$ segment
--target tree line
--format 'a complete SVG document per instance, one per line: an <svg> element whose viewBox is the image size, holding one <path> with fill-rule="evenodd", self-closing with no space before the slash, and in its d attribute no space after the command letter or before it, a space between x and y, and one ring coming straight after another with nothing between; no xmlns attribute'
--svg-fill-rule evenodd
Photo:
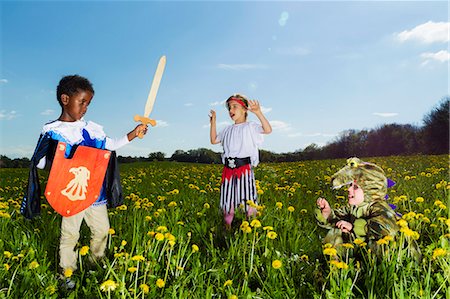
<svg viewBox="0 0 450 299"><path fill-rule="evenodd" d="M323 146L312 144L303 149L286 153L276 153L265 150L260 150L260 162L287 162L324 159L345 158L352 156L365 157L380 156L426 154L449 154L449 114L450 96L442 99L439 104L423 117L423 126L416 126L408 124L387 124L368 130L347 130L342 132L334 140ZM172 161L198 163L221 164L221 154L206 148L199 148L186 151L176 150L171 157L166 157L163 152L152 152L146 157L118 156L119 163L143 162L148 161ZM0 159L0 167L29 167L29 158L11 159L1 154Z"/></svg>

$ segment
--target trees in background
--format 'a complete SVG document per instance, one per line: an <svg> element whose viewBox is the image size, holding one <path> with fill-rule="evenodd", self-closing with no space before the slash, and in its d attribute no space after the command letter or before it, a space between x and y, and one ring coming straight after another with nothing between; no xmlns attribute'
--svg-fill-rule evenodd
<svg viewBox="0 0 450 299"><path fill-rule="evenodd" d="M260 150L260 161L265 162L286 162L323 159L346 158L353 156L365 157L374 156L406 155L417 154L449 154L449 114L450 96L442 99L439 104L424 116L422 128L408 124L404 125L398 124L386 124L370 130L345 130L333 141L321 147L314 143L301 150L280 154L265 150ZM164 152L154 152L145 157L118 157L120 163L152 161L162 161L166 160L184 162L216 164L221 164L221 154L205 148L200 148L187 151L176 150L170 158L165 158ZM13 160L1 154L0 159L0 167L28 167L30 162L28 158L14 159Z"/></svg>

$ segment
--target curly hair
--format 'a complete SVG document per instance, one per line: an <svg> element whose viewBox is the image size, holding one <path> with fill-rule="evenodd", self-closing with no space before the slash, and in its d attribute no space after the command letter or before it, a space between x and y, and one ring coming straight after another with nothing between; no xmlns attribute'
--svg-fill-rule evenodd
<svg viewBox="0 0 450 299"><path fill-rule="evenodd" d="M57 89L57 99L61 107L63 106L61 99L61 95L65 94L71 96L81 91L88 91L94 94L93 84L86 78L75 74L76 75L72 75L64 76L59 82Z"/></svg>

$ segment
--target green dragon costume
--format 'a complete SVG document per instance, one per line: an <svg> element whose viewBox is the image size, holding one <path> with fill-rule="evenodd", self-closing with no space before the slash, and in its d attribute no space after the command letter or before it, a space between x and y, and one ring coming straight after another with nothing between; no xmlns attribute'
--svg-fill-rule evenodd
<svg viewBox="0 0 450 299"><path fill-rule="evenodd" d="M354 182L364 191L364 201L357 205L347 205L337 209L332 209L330 215L326 220L323 216L320 209L316 209L316 217L318 225L329 230L323 241L325 244L329 243L334 246L344 243L352 243L355 239L359 239L367 243L368 248L378 254L382 253L377 241L387 236L394 238L399 230L396 213L388 204L385 199L387 191L387 179L382 169L375 164L364 162L357 158L351 158L347 160L347 165L341 169L332 176L331 180L334 190ZM339 220L344 220L352 224L353 228L349 233L345 233L335 226Z"/></svg>

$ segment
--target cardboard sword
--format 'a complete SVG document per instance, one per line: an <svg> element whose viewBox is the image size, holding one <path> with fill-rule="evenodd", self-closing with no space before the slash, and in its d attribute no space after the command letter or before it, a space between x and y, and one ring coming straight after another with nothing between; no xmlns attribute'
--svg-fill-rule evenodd
<svg viewBox="0 0 450 299"><path fill-rule="evenodd" d="M155 127L156 123L155 120L148 118L153 108L156 97L161 80L164 72L166 61L166 56L162 56L159 60L158 64L148 96L144 111L144 116L136 115L134 116L134 120L143 124L149 124ZM139 138L143 138L143 132L138 135Z"/></svg>

